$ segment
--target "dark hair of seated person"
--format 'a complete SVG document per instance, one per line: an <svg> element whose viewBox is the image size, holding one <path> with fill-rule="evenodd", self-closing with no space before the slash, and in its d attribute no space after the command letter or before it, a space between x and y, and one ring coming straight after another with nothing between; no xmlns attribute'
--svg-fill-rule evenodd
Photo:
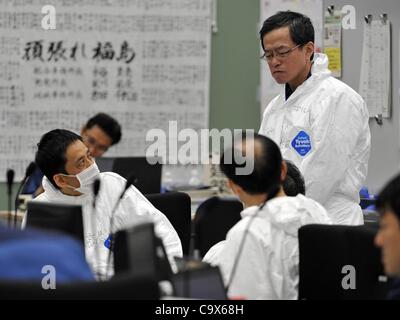
<svg viewBox="0 0 400 320"><path fill-rule="evenodd" d="M287 196L298 196L296 195L301 194L305 195L305 182L303 177L300 171L294 163L288 160L285 160L285 161L287 165L287 174L285 179L283 183L283 187L284 191Z"/></svg>

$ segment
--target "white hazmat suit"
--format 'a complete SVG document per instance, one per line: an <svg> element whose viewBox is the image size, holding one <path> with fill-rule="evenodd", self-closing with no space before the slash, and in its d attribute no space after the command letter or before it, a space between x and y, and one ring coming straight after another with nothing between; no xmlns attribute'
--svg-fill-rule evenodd
<svg viewBox="0 0 400 320"><path fill-rule="evenodd" d="M332 77L328 68L328 60L326 55L316 53L311 71L311 77L304 82L285 101L285 89L283 85L281 94L272 100L265 110L259 133L272 139L279 145L283 158L290 160L298 167L304 176L306 185L306 195L323 205L327 210L334 224L363 225L362 211L359 205L359 192L367 175L370 150L370 131L368 122L369 118L368 110L361 96L344 83Z"/></svg>
<svg viewBox="0 0 400 320"><path fill-rule="evenodd" d="M96 209L94 213L92 206L92 194L84 194L80 196L71 196L63 194L60 190L56 189L48 179L44 176L42 184L45 191L32 201L37 201L57 203L82 205L86 259L96 274L109 277L113 274L113 265L107 269L107 263L109 251L106 245L106 241L109 236L111 231L116 232L116 231L128 228L136 224L147 220L153 222L155 226L155 232L162 240L166 250L169 260L174 268L174 256L182 257L182 249L180 240L175 230L165 215L158 210L133 186L128 189L117 208L114 215L113 230L110 230L110 223L111 213L121 193L124 189L126 183L125 179L117 174L111 172L99 173L100 183L100 190L96 200Z"/></svg>
<svg viewBox="0 0 400 320"><path fill-rule="evenodd" d="M256 206L249 207L242 211L242 219L228 232L226 240L213 246L204 257L203 261L220 267L225 283L228 284L236 257L250 219L254 218L244 240L243 249L239 257L236 271L228 291L229 297L239 297L249 299L263 299L267 300L286 299L297 299L299 275L298 269L299 261L298 238L298 229L302 226L308 224L330 224L331 222L325 209L315 201L300 194L295 197L280 197L269 200L261 210Z"/></svg>

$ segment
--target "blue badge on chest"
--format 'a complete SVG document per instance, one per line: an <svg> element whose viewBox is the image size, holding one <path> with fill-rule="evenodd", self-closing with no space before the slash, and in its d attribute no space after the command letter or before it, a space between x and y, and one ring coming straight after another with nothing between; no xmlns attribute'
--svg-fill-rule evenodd
<svg viewBox="0 0 400 320"><path fill-rule="evenodd" d="M110 249L112 245L112 235L110 234L108 238L105 240L104 245L106 248Z"/></svg>
<svg viewBox="0 0 400 320"><path fill-rule="evenodd" d="M310 151L312 149L310 136L304 131L299 131L298 133L293 140L292 139L291 145L298 154L303 157L307 155Z"/></svg>

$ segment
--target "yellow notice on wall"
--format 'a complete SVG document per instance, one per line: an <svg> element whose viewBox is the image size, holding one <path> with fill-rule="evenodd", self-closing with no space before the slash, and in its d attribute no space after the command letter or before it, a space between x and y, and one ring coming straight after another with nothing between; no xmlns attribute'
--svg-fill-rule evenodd
<svg viewBox="0 0 400 320"><path fill-rule="evenodd" d="M329 65L328 67L330 71L331 71L333 76L338 77L340 77L342 68L341 65L341 49L337 47L327 47L329 48L324 48L324 52L328 57L329 61Z"/></svg>
<svg viewBox="0 0 400 320"><path fill-rule="evenodd" d="M342 66L341 65L341 33L342 29L341 18L341 12L337 10L325 13L324 36L324 53L328 56L329 62L329 68L332 73L333 77L341 77Z"/></svg>

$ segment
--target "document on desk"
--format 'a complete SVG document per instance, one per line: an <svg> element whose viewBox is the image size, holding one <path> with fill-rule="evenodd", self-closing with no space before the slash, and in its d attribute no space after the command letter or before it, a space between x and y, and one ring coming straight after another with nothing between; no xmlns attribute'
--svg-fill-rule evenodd
<svg viewBox="0 0 400 320"><path fill-rule="evenodd" d="M259 29L261 29L263 22L269 17L275 14L279 11L284 11L289 10L302 13L308 16L312 21L315 31L315 52L322 52L323 38L323 25L324 21L323 8L323 1L319 0L260 0L260 18ZM267 63L263 60L261 60L260 67L260 85L261 87L260 92L261 118L265 108L272 99L280 93L281 86L275 82L270 73ZM260 47L260 56L263 54L261 46Z"/></svg>
<svg viewBox="0 0 400 320"><path fill-rule="evenodd" d="M389 118L391 114L390 98L391 94L391 60L390 56L391 48L391 40L390 21L383 22L377 20L370 23L364 23L363 48L362 55L359 92L366 103L371 117L381 114L383 118Z"/></svg>

